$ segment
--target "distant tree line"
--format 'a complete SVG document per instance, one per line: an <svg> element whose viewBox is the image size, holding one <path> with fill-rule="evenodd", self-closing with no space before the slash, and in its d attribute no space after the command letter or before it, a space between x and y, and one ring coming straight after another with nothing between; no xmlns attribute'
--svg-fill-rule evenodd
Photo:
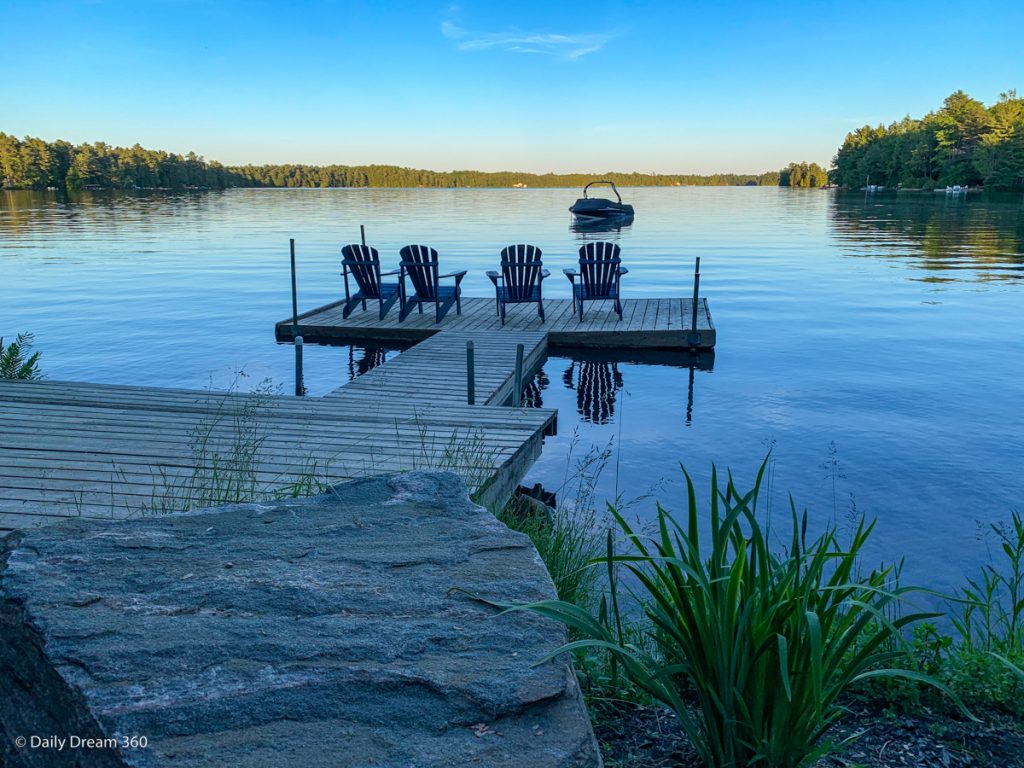
<svg viewBox="0 0 1024 768"><path fill-rule="evenodd" d="M596 177L589 174L538 174L463 170L439 172L384 165L353 166L337 165L319 166L291 164L228 167L190 152L184 155L143 148L137 144L131 147L114 147L102 142L75 145L63 140L51 142L31 137L22 139L0 132L0 185L9 188L46 189L117 189L263 187L429 187L447 188L468 187L581 187ZM607 173L601 176L623 186L777 186L784 171L758 174L720 174L706 175L680 174Z"/></svg>
<svg viewBox="0 0 1024 768"><path fill-rule="evenodd" d="M4 187L40 189L50 187L62 189L103 188L131 189L149 188L223 187L232 185L233 174L220 163L207 161L192 152L182 155L144 148L137 144L129 148L113 147L103 142L86 143L75 145L63 140L51 142L31 137L20 140L13 136L0 132L0 182Z"/></svg>
<svg viewBox="0 0 1024 768"><path fill-rule="evenodd" d="M271 187L436 187L445 188L474 187L581 187L596 178L607 179L621 186L711 186L777 185L779 173L692 175L626 173L584 174L534 174L515 172L487 172L468 170L440 172L381 165L357 166L261 165L229 168L238 180L238 186Z"/></svg>
<svg viewBox="0 0 1024 768"><path fill-rule="evenodd" d="M779 178L779 186L802 187L825 187L828 183L828 172L818 164L802 162L803 163L792 163L780 171Z"/></svg>
<svg viewBox="0 0 1024 768"><path fill-rule="evenodd" d="M1024 185L1024 101L1012 90L1001 95L998 101L989 107L958 90L946 98L941 108L919 119L907 117L888 126L864 126L847 135L833 162L832 182L857 188L869 184L930 189L936 186L983 184L988 187L1006 187Z"/></svg>

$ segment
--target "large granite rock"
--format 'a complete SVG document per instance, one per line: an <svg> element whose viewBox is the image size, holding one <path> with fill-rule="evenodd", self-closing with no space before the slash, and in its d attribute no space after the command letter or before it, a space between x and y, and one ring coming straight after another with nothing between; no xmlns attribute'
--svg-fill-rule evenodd
<svg viewBox="0 0 1024 768"><path fill-rule="evenodd" d="M459 479L453 474L416 472L352 482L314 499L242 505L187 514L123 521L75 521L9 535L0 549L0 764L15 766L478 766L598 766L600 758L573 672L565 659L533 665L566 638L557 624L528 613L498 614L451 588L458 587L487 598L524 602L554 596L552 585L531 543L470 502ZM147 748L73 747L72 738L145 738ZM59 740L18 748L16 739L36 736Z"/></svg>

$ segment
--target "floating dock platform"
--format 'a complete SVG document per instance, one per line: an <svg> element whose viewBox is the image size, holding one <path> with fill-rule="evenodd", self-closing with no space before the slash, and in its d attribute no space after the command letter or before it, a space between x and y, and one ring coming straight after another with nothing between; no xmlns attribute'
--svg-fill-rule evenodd
<svg viewBox="0 0 1024 768"><path fill-rule="evenodd" d="M587 303L583 320L573 311L571 299L545 299L546 322L541 322L534 304L508 305L505 325L498 317L494 299L470 297L462 299L462 313L457 315L454 306L439 324L435 324L433 306L428 304L422 314L414 313L399 322L396 306L380 321L376 308L355 311L347 318L343 318L343 301L335 302L301 314L296 327L292 318L276 323L275 334L279 341L290 341L298 334L307 343L377 342L381 344L419 342L445 329L478 332L545 332L550 347L622 349L709 350L715 347L716 332L705 297L697 299L696 329L692 328L693 298L640 298L623 300L623 319L619 319L609 302Z"/></svg>

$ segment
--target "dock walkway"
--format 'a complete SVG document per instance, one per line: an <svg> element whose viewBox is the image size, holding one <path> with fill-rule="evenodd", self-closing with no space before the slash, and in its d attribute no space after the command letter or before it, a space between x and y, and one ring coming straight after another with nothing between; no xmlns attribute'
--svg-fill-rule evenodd
<svg viewBox="0 0 1024 768"><path fill-rule="evenodd" d="M458 471L483 504L501 505L541 452L543 436L555 430L557 411L511 407L517 344L524 345L523 382L541 368L550 347L634 350L712 350L717 338L705 298L698 299L696 332L692 327L692 299L625 299L621 321L607 303L587 306L582 323L567 300L545 300L547 321L542 324L533 305L511 305L504 327L498 318L492 298L464 298L462 315L451 311L438 326L432 312L414 313L399 324L394 310L382 322L374 309L342 318L341 302L321 307L274 326L277 339L291 341L297 333L310 343L356 341L416 344L324 397L296 397L46 381L0 381L0 530L24 527L67 516L120 517L228 503L239 499L303 493L323 485L375 474L413 469L440 468ZM475 405L467 405L467 342L474 342Z"/></svg>
<svg viewBox="0 0 1024 768"><path fill-rule="evenodd" d="M556 411L503 407L512 390L516 343L524 344L524 376L537 369L547 356L544 333L498 335L455 332L438 336L403 353L320 399L51 381L0 381L0 529L21 528L65 516L114 517L171 511L182 506L229 502L231 493L254 490L260 495L289 494L308 486L409 469L438 468L457 470L485 504L501 504L539 455L544 434L554 429ZM466 341L474 341L477 406L466 405Z"/></svg>

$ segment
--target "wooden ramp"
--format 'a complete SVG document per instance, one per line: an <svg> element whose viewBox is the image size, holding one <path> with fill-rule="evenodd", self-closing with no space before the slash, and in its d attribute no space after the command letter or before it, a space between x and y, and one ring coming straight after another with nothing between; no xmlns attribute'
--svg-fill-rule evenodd
<svg viewBox="0 0 1024 768"><path fill-rule="evenodd" d="M517 344L524 345L524 383L540 369L547 356L547 337L543 331L494 333L450 329L434 335L403 352L395 359L364 374L326 396L333 400L380 402L380 392L388 392L388 398L463 405L467 403L467 342L472 342L475 372L475 402L486 405L503 405L511 401Z"/></svg>
<svg viewBox="0 0 1024 768"><path fill-rule="evenodd" d="M501 504L541 452L543 435L554 429L556 411L495 406L511 394L516 344L523 342L527 372L540 366L547 350L544 333L500 335L447 332L407 351L322 399L43 381L34 382L0 381L0 529L26 527L64 516L119 517L231 502L241 492L267 497L306 492L310 487L380 473L423 468L451 469L460 473L485 505ZM478 368L476 406L466 405L465 345L472 339Z"/></svg>
<svg viewBox="0 0 1024 768"><path fill-rule="evenodd" d="M705 298L698 299L696 333L691 333L693 299L624 299L622 320L613 312L611 302L587 302L583 321L574 313L570 299L545 299L546 322L541 322L534 304L509 305L506 323L502 327L493 298L463 298L461 316L451 310L440 324L435 324L433 312L414 313L399 323L397 310L393 310L381 321L375 308L355 312L347 318L342 318L342 302L336 302L299 315L297 333L308 343L337 343L355 341L400 342L419 342L442 330L481 332L546 332L550 347L641 349L712 349L716 342L716 332ZM290 341L294 338L292 318L276 323L275 333L278 341Z"/></svg>

